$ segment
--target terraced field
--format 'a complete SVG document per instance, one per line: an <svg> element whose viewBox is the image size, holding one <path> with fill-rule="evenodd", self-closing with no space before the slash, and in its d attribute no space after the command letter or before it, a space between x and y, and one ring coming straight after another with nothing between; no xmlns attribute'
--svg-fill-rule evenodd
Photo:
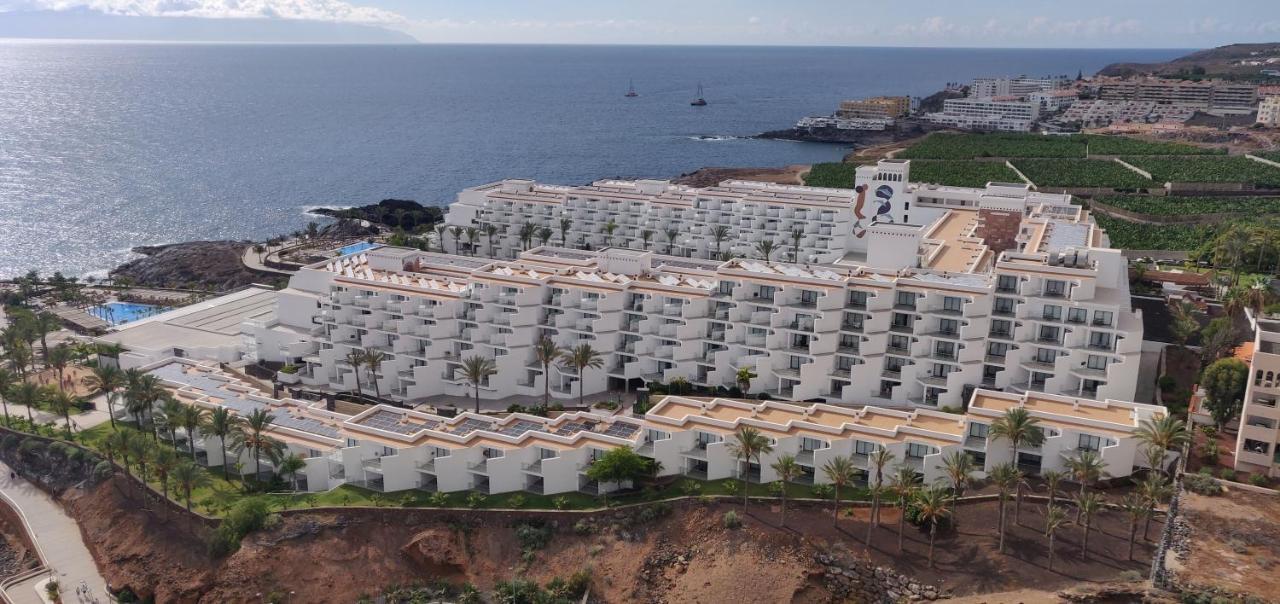
<svg viewBox="0 0 1280 604"><path fill-rule="evenodd" d="M1280 198L1256 197L1158 197L1136 196L1099 197L1100 202L1128 211L1155 216L1191 216L1209 214L1237 213L1251 215L1271 213L1280 213Z"/></svg>
<svg viewBox="0 0 1280 604"><path fill-rule="evenodd" d="M1023 183L1021 179L1001 161L947 160L912 160L911 165L910 178L911 182L966 187L983 187L989 182Z"/></svg>
<svg viewBox="0 0 1280 604"><path fill-rule="evenodd" d="M856 168L855 164L843 163L819 163L811 166L810 170L804 177L804 182L806 186L837 188L852 188L854 184L854 179Z"/></svg>
<svg viewBox="0 0 1280 604"><path fill-rule="evenodd" d="M1104 187L1128 189L1136 189L1157 186L1154 182L1128 169L1114 161L1098 159L1015 159L1010 162L1037 186L1054 187Z"/></svg>
<svg viewBox="0 0 1280 604"><path fill-rule="evenodd" d="M1149 250L1170 250L1185 251L1196 250L1216 236L1223 225L1163 225L1159 226L1137 223L1113 218L1096 212L1094 216L1099 226L1106 230L1112 247L1124 249Z"/></svg>
<svg viewBox="0 0 1280 604"><path fill-rule="evenodd" d="M1125 157L1125 161L1152 174L1154 180L1158 182L1215 183L1229 183L1240 182L1269 187L1280 187L1280 168L1275 167L1240 156L1224 157Z"/></svg>
<svg viewBox="0 0 1280 604"><path fill-rule="evenodd" d="M1073 135L1049 136L1038 134L1004 133L934 133L896 156L905 159L969 159L983 157L1014 158L1084 158L1088 155L1216 155L1225 153L1225 149L1201 147L1177 142L1151 141L1125 137L1101 135Z"/></svg>
<svg viewBox="0 0 1280 604"><path fill-rule="evenodd" d="M1179 142L1149 141L1128 137L1101 135L1073 135L1071 139L1087 145L1089 155L1219 155L1227 153L1225 148L1206 148Z"/></svg>

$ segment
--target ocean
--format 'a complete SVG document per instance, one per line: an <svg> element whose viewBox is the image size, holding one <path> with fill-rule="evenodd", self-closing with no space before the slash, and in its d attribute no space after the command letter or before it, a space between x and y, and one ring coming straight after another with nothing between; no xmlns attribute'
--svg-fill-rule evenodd
<svg viewBox="0 0 1280 604"><path fill-rule="evenodd" d="M706 166L770 166L838 160L848 149L835 145L751 139L755 133L788 127L803 115L831 113L840 99L879 94L929 95L950 82L992 75L1076 75L1116 61L1160 61L1186 53L1180 50L1040 50L734 47L536 46L317 46L137 44L0 41L0 278L32 270L96 276L131 257L130 247L203 239L259 239L305 227L309 208L359 205L390 197L447 205L461 188L513 176L574 185L605 177L672 177ZM704 85L708 107L690 107L698 83ZM622 96L632 81L640 97Z"/></svg>

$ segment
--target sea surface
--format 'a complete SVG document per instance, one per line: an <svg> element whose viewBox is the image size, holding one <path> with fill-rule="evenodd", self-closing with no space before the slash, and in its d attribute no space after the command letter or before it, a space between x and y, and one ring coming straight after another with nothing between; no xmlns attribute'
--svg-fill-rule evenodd
<svg viewBox="0 0 1280 604"><path fill-rule="evenodd" d="M1032 50L719 47L185 45L0 41L0 278L34 270L96 276L131 257L131 247L199 239L262 238L304 227L309 207L358 205L393 197L447 205L461 188L513 176L574 185L609 176L670 178L705 166L770 166L838 160L847 149L836 145L757 140L750 135L787 127L804 115L831 113L842 98L884 94L929 95L948 83L985 75L1089 73L1113 61L1162 61L1185 53L1180 50ZM698 83L704 84L708 107L690 107ZM623 98L631 80L641 96Z"/></svg>

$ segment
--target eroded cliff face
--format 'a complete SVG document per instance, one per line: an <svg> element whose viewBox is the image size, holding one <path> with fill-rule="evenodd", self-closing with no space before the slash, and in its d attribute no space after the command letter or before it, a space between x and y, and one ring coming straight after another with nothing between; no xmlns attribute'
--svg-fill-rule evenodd
<svg viewBox="0 0 1280 604"><path fill-rule="evenodd" d="M133 250L145 256L121 265L110 272L113 279L127 278L133 285L146 287L207 288L223 291L270 279L270 275L250 270L244 266L241 259L244 251L250 244L245 242L225 241L198 241L151 247L140 247Z"/></svg>

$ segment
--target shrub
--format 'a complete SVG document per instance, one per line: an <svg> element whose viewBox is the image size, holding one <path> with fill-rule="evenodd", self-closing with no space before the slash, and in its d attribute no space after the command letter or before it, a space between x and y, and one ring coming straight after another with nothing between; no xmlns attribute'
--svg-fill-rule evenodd
<svg viewBox="0 0 1280 604"><path fill-rule="evenodd" d="M1269 479L1265 475L1261 474L1252 474L1249 480L1250 484L1260 487L1268 487L1270 483Z"/></svg>
<svg viewBox="0 0 1280 604"><path fill-rule="evenodd" d="M642 523L647 523L670 514L672 509L669 503L662 502L643 507L637 514L637 520Z"/></svg>
<svg viewBox="0 0 1280 604"><path fill-rule="evenodd" d="M740 488L740 483L736 481L730 480L729 482L725 483L724 487L725 491L728 495L733 496L739 494Z"/></svg>
<svg viewBox="0 0 1280 604"><path fill-rule="evenodd" d="M774 496L779 496L783 493L785 488L782 481L776 481L768 484L767 489L768 493Z"/></svg>
<svg viewBox="0 0 1280 604"><path fill-rule="evenodd" d="M722 521L725 528L734 529L741 527L742 523L736 511L730 510L723 515Z"/></svg>
<svg viewBox="0 0 1280 604"><path fill-rule="evenodd" d="M43 453L46 448L45 444L41 441L34 439L24 439L18 448L18 451L23 454L37 455Z"/></svg>
<svg viewBox="0 0 1280 604"><path fill-rule="evenodd" d="M1158 380L1158 386L1163 391L1171 391L1177 388L1177 381L1171 376L1166 374L1160 376Z"/></svg>
<svg viewBox="0 0 1280 604"><path fill-rule="evenodd" d="M575 534L580 535L586 535L591 534L594 530L593 524L584 519L576 521L573 527Z"/></svg>
<svg viewBox="0 0 1280 604"><path fill-rule="evenodd" d="M1224 480L1235 480L1235 471L1229 468L1220 468L1218 471L1218 477Z"/></svg>
<svg viewBox="0 0 1280 604"><path fill-rule="evenodd" d="M1207 443L1202 453L1202 458L1205 463L1211 465L1216 465L1221 454L1221 448L1216 441Z"/></svg>
<svg viewBox="0 0 1280 604"><path fill-rule="evenodd" d="M680 486L680 490L684 495L689 496L697 495L701 493L702 489L701 483L690 479L685 479Z"/></svg>
<svg viewBox="0 0 1280 604"><path fill-rule="evenodd" d="M466 505L471 508L474 509L481 507L484 503L486 499L486 496L480 493L470 493L466 499Z"/></svg>
<svg viewBox="0 0 1280 604"><path fill-rule="evenodd" d="M516 537L521 546L521 550L532 551L543 549L550 541L552 537L552 528L540 522L525 522L516 525L515 530Z"/></svg>
<svg viewBox="0 0 1280 604"><path fill-rule="evenodd" d="M1183 483L1185 488L1194 493L1209 496L1213 496L1220 495L1224 490L1220 483L1215 479L1210 476L1202 474L1188 474L1183 477Z"/></svg>
<svg viewBox="0 0 1280 604"><path fill-rule="evenodd" d="M1141 572L1134 570L1124 570L1117 576L1122 581L1131 582L1142 581L1144 577Z"/></svg>
<svg viewBox="0 0 1280 604"><path fill-rule="evenodd" d="M449 503L449 498L447 494L442 492L434 492L428 498L428 504L434 507L444 507Z"/></svg>
<svg viewBox="0 0 1280 604"><path fill-rule="evenodd" d="M570 508L570 502L568 498L563 496L557 496L552 501L553 506L558 510L564 510Z"/></svg>
<svg viewBox="0 0 1280 604"><path fill-rule="evenodd" d="M242 500L233 505L227 513L222 522L214 532L209 545L211 554L218 556L226 555L232 553L238 549L240 542L247 534L266 525L270 514L269 502L259 496Z"/></svg>
<svg viewBox="0 0 1280 604"><path fill-rule="evenodd" d="M279 372L285 374L296 374L300 368L297 365L287 364L282 366Z"/></svg>
<svg viewBox="0 0 1280 604"><path fill-rule="evenodd" d="M110 477L114 472L114 468L108 461L101 461L94 467L93 474L96 480L104 480Z"/></svg>
<svg viewBox="0 0 1280 604"><path fill-rule="evenodd" d="M820 499L824 499L831 498L833 494L833 487L828 484L823 484L819 485L815 485L812 489L813 496Z"/></svg>
<svg viewBox="0 0 1280 604"><path fill-rule="evenodd" d="M524 507L527 502L526 498L523 494L518 494L513 496L509 500L509 506L513 508L520 508Z"/></svg>
<svg viewBox="0 0 1280 604"><path fill-rule="evenodd" d="M11 450L18 445L21 439L16 434L6 434L0 441L0 448L7 450Z"/></svg>

